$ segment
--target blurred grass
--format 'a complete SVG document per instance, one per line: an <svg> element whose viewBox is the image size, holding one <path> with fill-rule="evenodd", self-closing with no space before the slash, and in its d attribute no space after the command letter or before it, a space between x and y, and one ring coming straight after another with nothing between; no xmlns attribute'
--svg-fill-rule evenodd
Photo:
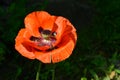
<svg viewBox="0 0 120 80"><path fill-rule="evenodd" d="M74 51L70 58L62 62L56 64L55 72L56 70L55 79L58 80L112 80L109 76L113 75L112 76L113 80L118 80L120 79L120 31L120 14L119 8L120 10L119 0L88 0L87 4L89 3L92 8L94 16L92 18L92 22L88 25L86 25L90 27L83 26L82 30L79 32L78 30L78 39L75 50ZM18 53L14 48L14 40L19 30L20 29L24 27L24 17L30 12L38 10L44 10L47 8L47 4L49 4L48 0L38 3L37 3L33 1L23 0L19 0L21 1L12 1L8 4L4 6L2 3L0 6L0 57L0 80L35 80L35 78L37 67L39 61L35 60L29 60L25 58L18 54ZM42 68L40 76L41 80L51 80L51 73L52 65L48 65L42 64ZM115 74L111 73L115 70Z"/></svg>

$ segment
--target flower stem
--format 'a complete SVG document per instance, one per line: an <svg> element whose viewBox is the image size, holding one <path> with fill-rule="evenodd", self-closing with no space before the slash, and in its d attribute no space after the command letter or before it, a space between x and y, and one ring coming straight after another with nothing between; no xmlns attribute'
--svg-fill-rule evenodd
<svg viewBox="0 0 120 80"><path fill-rule="evenodd" d="M52 70L52 80L55 80L55 70Z"/></svg>
<svg viewBox="0 0 120 80"><path fill-rule="evenodd" d="M36 80L41 80L39 79L40 73L41 63L40 61L38 68L36 75Z"/></svg>
<svg viewBox="0 0 120 80"><path fill-rule="evenodd" d="M52 80L55 80L55 64L53 64L53 67L51 71L52 73Z"/></svg>

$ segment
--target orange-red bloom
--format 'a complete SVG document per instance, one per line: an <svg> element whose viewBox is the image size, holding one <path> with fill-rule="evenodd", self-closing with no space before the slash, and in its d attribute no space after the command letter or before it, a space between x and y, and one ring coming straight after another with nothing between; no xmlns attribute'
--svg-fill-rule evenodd
<svg viewBox="0 0 120 80"><path fill-rule="evenodd" d="M25 57L29 58L30 59L37 59L43 62L44 63L54 63L59 62L64 60L70 56L75 46L77 38L76 31L76 30L72 24L71 24L69 20L63 17L59 16L50 15L50 14L44 11L36 11L31 13L26 16L24 21L25 25L25 28L21 29L18 34L15 40L15 48L19 53Z"/></svg>

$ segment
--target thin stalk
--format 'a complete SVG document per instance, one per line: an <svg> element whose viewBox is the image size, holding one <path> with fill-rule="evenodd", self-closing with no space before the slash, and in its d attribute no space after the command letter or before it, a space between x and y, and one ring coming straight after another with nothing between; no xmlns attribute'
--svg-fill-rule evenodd
<svg viewBox="0 0 120 80"><path fill-rule="evenodd" d="M38 68L36 75L36 80L40 80L39 77L40 75L41 63L40 61Z"/></svg>
<svg viewBox="0 0 120 80"><path fill-rule="evenodd" d="M55 70L52 70L52 80L55 80Z"/></svg>
<svg viewBox="0 0 120 80"><path fill-rule="evenodd" d="M53 64L52 67L53 65L52 71L51 69L52 75L52 80L55 80L55 66L57 65Z"/></svg>

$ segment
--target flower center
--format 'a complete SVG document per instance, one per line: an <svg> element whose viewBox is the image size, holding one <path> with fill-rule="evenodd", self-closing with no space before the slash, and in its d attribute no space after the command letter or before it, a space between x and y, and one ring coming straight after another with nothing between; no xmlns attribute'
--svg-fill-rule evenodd
<svg viewBox="0 0 120 80"><path fill-rule="evenodd" d="M41 36L45 39L49 39L51 37L51 33L53 33L49 30L44 30L42 31L41 32Z"/></svg>
<svg viewBox="0 0 120 80"><path fill-rule="evenodd" d="M35 37L33 36L29 39L33 41L34 41L37 46L49 46L49 50L50 49L54 48L53 44L56 42L56 37L55 39L56 33L57 32L53 32L49 30L43 30L39 33L41 33L41 37Z"/></svg>

